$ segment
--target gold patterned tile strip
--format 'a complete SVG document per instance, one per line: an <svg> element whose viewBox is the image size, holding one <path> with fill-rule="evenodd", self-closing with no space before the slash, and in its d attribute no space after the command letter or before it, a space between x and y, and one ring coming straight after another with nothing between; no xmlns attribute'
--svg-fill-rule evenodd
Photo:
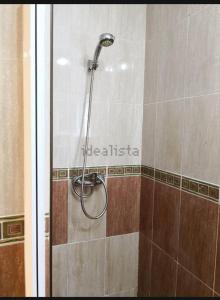
<svg viewBox="0 0 220 300"><path fill-rule="evenodd" d="M107 170L109 176L123 176L140 175L144 176L149 177L180 189L181 188L186 191L197 194L212 200L217 201L219 200L219 187L214 185L213 185L193 179L168 172L143 165L123 165L119 166L99 167L101 166L93 167L88 167L86 170L86 174L94 172L97 172L105 175ZM75 176L82 174L82 168L73 168L69 169L53 169L53 179L58 180L63 180L71 178Z"/></svg>
<svg viewBox="0 0 220 300"><path fill-rule="evenodd" d="M3 216L5 217L0 217L0 244L8 242L6 243L8 243L20 240L24 240L24 216Z"/></svg>
<svg viewBox="0 0 220 300"><path fill-rule="evenodd" d="M130 166L125 165L127 166L112 166L108 167L108 176L124 176L137 175L141 175L141 166L139 165L128 165Z"/></svg>
<svg viewBox="0 0 220 300"><path fill-rule="evenodd" d="M155 179L162 182L180 189L181 185L181 176L179 175L167 172L157 169L155 169Z"/></svg>
<svg viewBox="0 0 220 300"><path fill-rule="evenodd" d="M154 168L146 166L141 166L141 175L148 177L153 178L155 177L155 173Z"/></svg>
<svg viewBox="0 0 220 300"><path fill-rule="evenodd" d="M219 200L219 187L214 185L209 184L204 182L199 181L186 177L182 177L182 189L189 192L196 194L201 196L218 202Z"/></svg>
<svg viewBox="0 0 220 300"><path fill-rule="evenodd" d="M137 175L141 175L141 166L139 165L132 165L126 166L128 165L124 166L114 166L104 167L100 166L94 167L90 167L86 168L85 174L96 172L102 174L106 175L108 171L108 176L122 176ZM52 179L55 180L65 180L71 178L75 176L78 176L82 174L82 168L71 168L69 169L55 169L53 170Z"/></svg>

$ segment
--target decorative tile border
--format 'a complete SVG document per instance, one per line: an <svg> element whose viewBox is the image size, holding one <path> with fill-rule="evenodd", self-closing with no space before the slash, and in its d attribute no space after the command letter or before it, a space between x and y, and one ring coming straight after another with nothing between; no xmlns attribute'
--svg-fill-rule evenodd
<svg viewBox="0 0 220 300"><path fill-rule="evenodd" d="M141 166L141 175L145 177L148 177L154 179L155 177L155 172L154 168L146 166Z"/></svg>
<svg viewBox="0 0 220 300"><path fill-rule="evenodd" d="M123 166L111 166L107 167L103 166L93 167L87 167L86 170L85 174L96 172L100 174L106 175L111 177L114 176L124 176L137 175L141 175L141 166L139 165L127 165ZM55 169L53 170L52 179L55 180L66 180L71 178L75 176L78 176L82 174L82 168L69 168L71 169L65 168L67 169Z"/></svg>
<svg viewBox="0 0 220 300"><path fill-rule="evenodd" d="M123 166L111 166L107 167L108 173L108 177L121 176L130 176L141 175L141 166L139 165L127 165Z"/></svg>
<svg viewBox="0 0 220 300"><path fill-rule="evenodd" d="M182 177L182 189L184 190L212 200L214 201L218 201L219 199L219 187L217 186L206 183L199 181L186 177Z"/></svg>
<svg viewBox="0 0 220 300"><path fill-rule="evenodd" d="M170 185L174 187L197 195L211 200L217 202L219 202L219 186L200 181L190 178L183 176L182 176L161 170L146 166L141 166L142 172L141 171L142 176L151 178L164 183Z"/></svg>
<svg viewBox="0 0 220 300"><path fill-rule="evenodd" d="M19 215L15 216L8 216L0 217L0 244L7 243L24 240L24 216L22 215Z"/></svg>
<svg viewBox="0 0 220 300"><path fill-rule="evenodd" d="M86 174L93 172L97 172L105 175L109 177L126 176L132 176L141 175L164 183L174 187L206 198L218 202L219 200L219 186L200 181L190 178L176 174L153 168L149 166L141 165L123 165L119 166L112 166L104 167L106 166L90 167L86 168ZM78 175L82 174L82 168L73 168L69 169L68 168L64 169L53 169L53 180L66 180Z"/></svg>
<svg viewBox="0 0 220 300"><path fill-rule="evenodd" d="M181 185L181 176L167 172L159 170L160 169L155 169L155 179L162 182L180 189Z"/></svg>

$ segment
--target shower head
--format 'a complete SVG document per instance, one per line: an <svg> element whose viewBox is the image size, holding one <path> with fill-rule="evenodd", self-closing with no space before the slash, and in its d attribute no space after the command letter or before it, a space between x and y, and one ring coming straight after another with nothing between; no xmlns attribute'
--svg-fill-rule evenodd
<svg viewBox="0 0 220 300"><path fill-rule="evenodd" d="M108 33L104 33L100 35L99 40L100 45L104 47L108 47L112 45L114 42L115 37L112 34Z"/></svg>
<svg viewBox="0 0 220 300"><path fill-rule="evenodd" d="M111 46L114 42L115 37L112 34L108 33L102 33L99 38L99 42L97 46L95 51L93 61L89 60L89 70L90 72L93 68L95 71L98 66L98 60L102 47L107 47Z"/></svg>

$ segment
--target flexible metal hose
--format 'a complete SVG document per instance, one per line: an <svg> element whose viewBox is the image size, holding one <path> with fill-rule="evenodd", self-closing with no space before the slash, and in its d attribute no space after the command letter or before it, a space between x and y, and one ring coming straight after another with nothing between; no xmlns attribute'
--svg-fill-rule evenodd
<svg viewBox="0 0 220 300"><path fill-rule="evenodd" d="M102 217L106 211L107 209L108 203L108 199L107 188L105 182L102 178L102 177L98 175L98 177L102 184L104 188L106 199L105 205L101 213L95 216L90 215L86 210L84 203L84 199L89 197L88 196L92 193L86 194L88 195L84 194L85 170L86 172L87 156L88 149L89 133L90 126L91 112L92 102L93 88L94 74L94 70L92 67L91 72L90 86L89 95L89 99L88 112L87 123L86 134L85 145L83 155L83 164L82 177L81 190L81 194L78 193L74 187L73 190L76 194L76 195L80 197L81 207L85 216L89 218L90 219L98 219Z"/></svg>

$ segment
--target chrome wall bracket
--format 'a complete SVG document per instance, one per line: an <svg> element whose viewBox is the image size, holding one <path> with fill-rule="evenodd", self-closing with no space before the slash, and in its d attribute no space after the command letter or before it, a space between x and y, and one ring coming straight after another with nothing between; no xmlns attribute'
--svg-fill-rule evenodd
<svg viewBox="0 0 220 300"><path fill-rule="evenodd" d="M98 63L92 60L88 60L88 70L89 72L93 70L96 70L98 67Z"/></svg>

